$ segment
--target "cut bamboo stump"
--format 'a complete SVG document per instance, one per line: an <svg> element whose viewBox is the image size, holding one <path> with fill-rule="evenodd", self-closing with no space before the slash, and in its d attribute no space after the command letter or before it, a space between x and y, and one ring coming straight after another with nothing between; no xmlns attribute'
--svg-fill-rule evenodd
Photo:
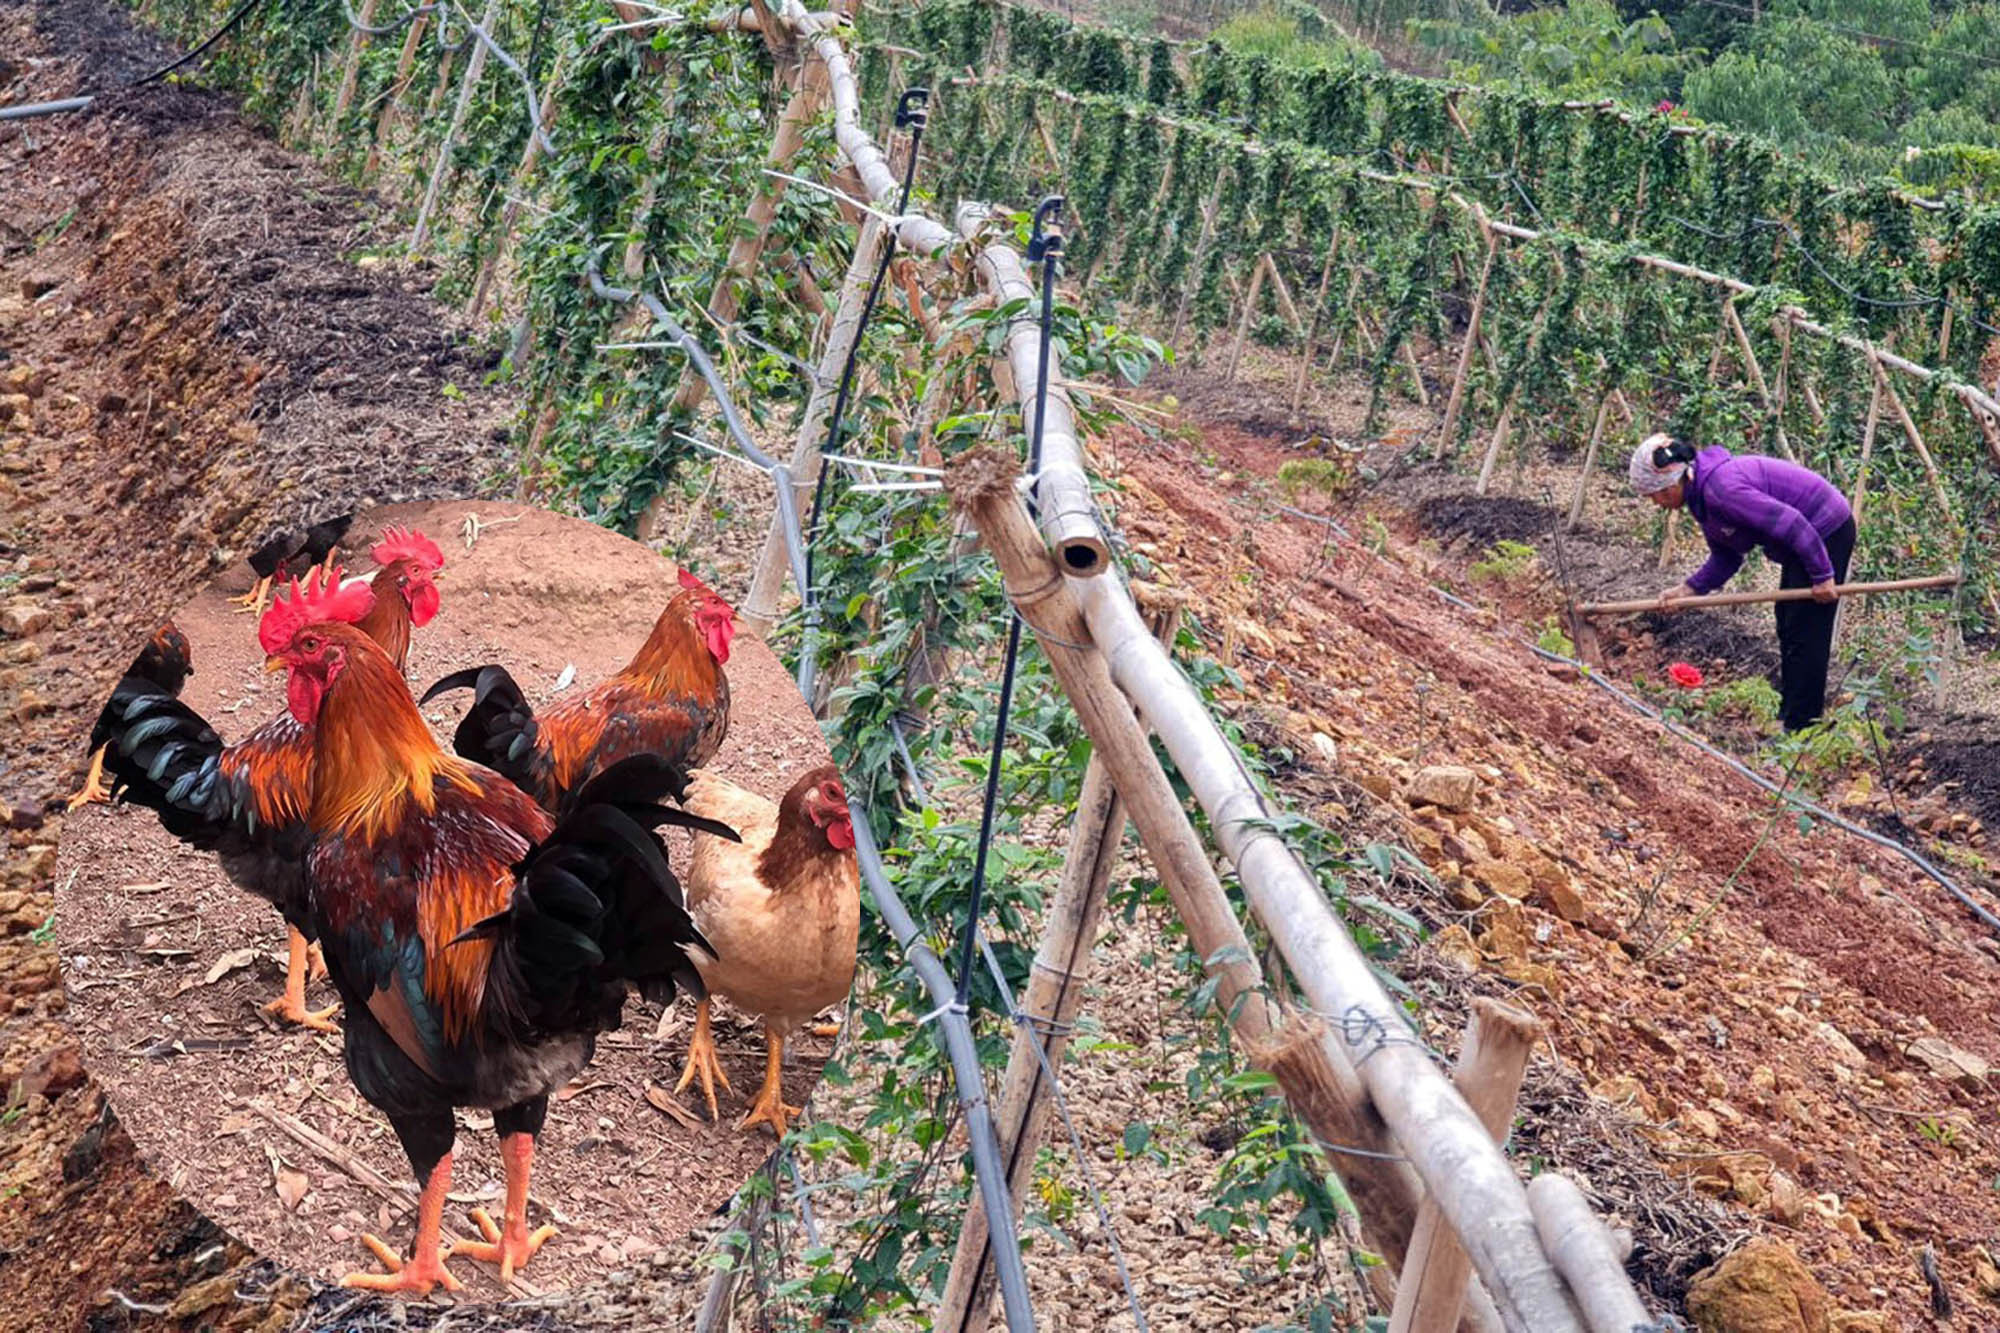
<svg viewBox="0 0 2000 1333"><path fill-rule="evenodd" d="M1545 1172L1531 1181L1526 1192L1544 1245L1580 1306L1590 1333L1624 1333L1656 1326L1651 1315L1639 1301L1626 1275L1619 1240L1594 1213L1577 1185L1561 1173Z"/></svg>
<svg viewBox="0 0 2000 1333"><path fill-rule="evenodd" d="M1669 611L1710 607L1807 600L1813 596L1809 588L1712 594L1695 598L1659 599L1636 599L1614 602L1581 604L1576 609L1580 615L1634 614L1651 611ZM1951 573L1890 581L1849 583L1835 586L1835 594L1840 597L1956 586L1962 580L1959 574Z"/></svg>
<svg viewBox="0 0 2000 1333"><path fill-rule="evenodd" d="M1532 1050L1539 1034L1539 1023L1532 1015L1485 997L1475 1000L1453 1082L1495 1142L1504 1142ZM1418 1214L1390 1323L1390 1333L1443 1333L1457 1327L1471 1269L1469 1257L1434 1199L1427 1199Z"/></svg>
<svg viewBox="0 0 2000 1333"><path fill-rule="evenodd" d="M1019 1009L1027 1021L1017 1027L994 1121L1017 1209L1030 1187L1036 1154L1045 1135L1054 1100L1044 1069L1060 1069L1081 1000L1089 953L1097 935L1111 875L1123 836L1126 809L1103 762L1094 753L1087 765L1058 889L1046 913L1043 937ZM990 1233L982 1203L976 1198L968 1206L934 1328L939 1333L983 1333L988 1326L995 1284L987 1253ZM1169 643L1179 623L1178 608L1170 608L1154 622L1154 631Z"/></svg>

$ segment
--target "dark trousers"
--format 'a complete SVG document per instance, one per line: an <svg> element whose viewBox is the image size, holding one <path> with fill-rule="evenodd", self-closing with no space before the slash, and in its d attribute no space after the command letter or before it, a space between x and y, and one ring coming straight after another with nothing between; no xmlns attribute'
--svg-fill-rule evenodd
<svg viewBox="0 0 2000 1333"><path fill-rule="evenodd" d="M1776 604L1776 615L1781 665L1781 722L1787 732L1800 730L1819 718L1823 709L1838 604L1803 600ZM1845 581L1856 537L1856 526L1851 519L1823 541L1838 583ZM1781 588L1809 588L1812 583L1804 567L1793 559L1781 563Z"/></svg>

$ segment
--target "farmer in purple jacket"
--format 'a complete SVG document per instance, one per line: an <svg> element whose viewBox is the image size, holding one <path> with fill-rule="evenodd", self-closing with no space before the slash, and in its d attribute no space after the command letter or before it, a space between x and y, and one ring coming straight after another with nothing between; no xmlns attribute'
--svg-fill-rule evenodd
<svg viewBox="0 0 2000 1333"><path fill-rule="evenodd" d="M1809 469L1788 461L1750 454L1739 458L1720 446L1701 449L1662 433L1644 440L1631 458L1629 473L1634 489L1665 509L1687 508L1699 524L1710 550L1709 559L1685 582L1660 594L1661 609L1676 609L1675 602L1714 593L1734 575L1753 546L1781 565L1783 588L1811 588L1812 600L1777 603L1776 614L1781 660L1781 721L1788 732L1812 724L1822 713L1837 606L1836 585L1845 579L1857 533L1850 505L1834 486Z"/></svg>

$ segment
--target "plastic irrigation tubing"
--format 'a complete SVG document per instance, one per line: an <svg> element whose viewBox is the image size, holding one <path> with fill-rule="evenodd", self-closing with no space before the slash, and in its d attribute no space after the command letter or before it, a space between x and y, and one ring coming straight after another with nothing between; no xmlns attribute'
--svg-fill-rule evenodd
<svg viewBox="0 0 2000 1333"><path fill-rule="evenodd" d="M0 121L23 119L82 110L93 104L95 96L80 96L46 102L0 107Z"/></svg>
<svg viewBox="0 0 2000 1333"><path fill-rule="evenodd" d="M237 25L260 0L245 0L216 31L194 48L172 62L124 86L128 88L138 88L156 81L198 58ZM26 119L87 109L96 99L96 94L37 103L0 107L0 121Z"/></svg>
<svg viewBox="0 0 2000 1333"><path fill-rule="evenodd" d="M554 143L542 122L539 109L539 97L528 74L518 62L491 37L484 27L472 18L469 9L463 16L469 29L479 42L518 79L522 87L531 131L540 142L544 151L553 156L556 151Z"/></svg>
<svg viewBox="0 0 2000 1333"><path fill-rule="evenodd" d="M1031 1333L1035 1326L1015 1218L984 1082L965 1009L957 1002L951 979L889 883L864 807L850 799L855 849L861 872L879 911L932 1000L952 1067L973 1160L975 1179L994 1239L990 1247L1010 1333Z"/></svg>
<svg viewBox="0 0 2000 1333"><path fill-rule="evenodd" d="M800 592L805 624L796 681L803 697L811 699L815 679L819 612L806 574L805 549L789 468L766 453L751 438L722 379L703 347L676 321L662 303L647 292L611 286L604 281L598 264L606 246L600 246L588 256L585 273L594 295L623 305L637 299L648 311L666 334L686 353L711 390L733 442L742 453L771 476L775 484L777 510L786 534L789 558Z"/></svg>
<svg viewBox="0 0 2000 1333"><path fill-rule="evenodd" d="M373 36L387 35L396 32L420 16L438 9L440 5L436 0L418 6L386 25L378 26L365 23L356 15L347 0L341 0L346 20L352 29Z"/></svg>
<svg viewBox="0 0 2000 1333"><path fill-rule="evenodd" d="M1022 619L1014 615L1011 619L984 791L979 843L976 854L961 950L956 995L957 1002L963 1006L969 998L980 914L983 901L987 862L993 834L1010 711L1016 680L1021 640Z"/></svg>
<svg viewBox="0 0 2000 1333"><path fill-rule="evenodd" d="M1579 661L1532 644L1526 645L1541 658L1575 667L1588 679L1637 712L1656 721L1674 735L1724 763L1765 791L1822 821L1905 857L1989 927L2000 933L2000 919L1963 891L1951 878L1913 848L1850 821L1805 798L1789 792L1724 751L1663 716L1660 711L1624 691Z"/></svg>

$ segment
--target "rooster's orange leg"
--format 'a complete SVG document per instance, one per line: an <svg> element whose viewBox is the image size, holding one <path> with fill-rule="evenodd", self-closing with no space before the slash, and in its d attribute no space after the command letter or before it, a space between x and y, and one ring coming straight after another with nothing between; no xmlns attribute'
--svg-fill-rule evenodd
<svg viewBox="0 0 2000 1333"><path fill-rule="evenodd" d="M711 1120L719 1118L714 1086L718 1080L725 1090L732 1090L722 1066L712 1036L710 1015L712 1002L705 995L699 1002L695 1029L689 1044L686 1066L675 1090L677 1096L698 1076L701 1081Z"/></svg>
<svg viewBox="0 0 2000 1333"><path fill-rule="evenodd" d="M782 1063L784 1044L784 1034L766 1023L767 1065L765 1079L749 1110L737 1126L739 1131L760 1123L770 1124L778 1138L783 1139L787 1129L787 1117L803 1114L802 1108L788 1105L784 1102L782 1094Z"/></svg>
<svg viewBox="0 0 2000 1333"><path fill-rule="evenodd" d="M67 810L72 813L89 803L105 803L111 800L111 791L103 782L104 759L106 747L100 746L92 755L88 771L82 787L67 801Z"/></svg>
<svg viewBox="0 0 2000 1333"><path fill-rule="evenodd" d="M308 946L302 934L296 929L288 928L289 948L285 990L281 997L263 1006L263 1012L270 1013L285 1021L319 1031L338 1032L339 1028L329 1020L338 1009L337 1005L318 1011L307 1010L305 1003L308 962Z"/></svg>
<svg viewBox="0 0 2000 1333"><path fill-rule="evenodd" d="M527 1204L535 1138L526 1132L508 1134L502 1141L501 1149L506 1171L506 1198L503 1225L497 1225L483 1208L473 1208L469 1214L486 1239L482 1242L460 1241L453 1244L447 1257L465 1256L483 1262L499 1264L501 1283L507 1283L538 1251L545 1242L559 1233L553 1225L545 1225L531 1232L527 1228Z"/></svg>
<svg viewBox="0 0 2000 1333"><path fill-rule="evenodd" d="M329 976L321 944L315 940L307 949L307 983Z"/></svg>
<svg viewBox="0 0 2000 1333"><path fill-rule="evenodd" d="M437 1163L420 1196L418 1225L411 1258L403 1261L386 1244L372 1235L363 1234L362 1241L387 1269L386 1273L355 1272L342 1277L342 1287L425 1296L437 1285L454 1292L462 1290L464 1285L447 1270L442 1240L442 1214L450 1182L452 1157L448 1152Z"/></svg>
<svg viewBox="0 0 2000 1333"><path fill-rule="evenodd" d="M270 590L273 579L269 576L262 576L250 592L228 600L241 609L261 615L265 598Z"/></svg>

